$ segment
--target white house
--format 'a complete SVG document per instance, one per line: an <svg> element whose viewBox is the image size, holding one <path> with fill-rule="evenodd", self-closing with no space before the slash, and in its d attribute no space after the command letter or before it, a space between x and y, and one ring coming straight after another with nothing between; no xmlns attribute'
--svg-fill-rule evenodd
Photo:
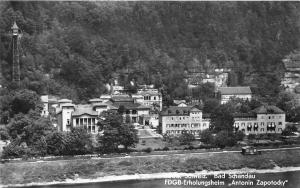
<svg viewBox="0 0 300 188"><path fill-rule="evenodd" d="M209 128L210 121L211 120L206 117L208 116L203 116L203 114L201 110L195 107L190 106L186 107L171 106L160 114L160 119L162 126L162 134L177 135L179 135L183 133L181 132L188 131L186 132L196 135L194 136L198 136L201 131L206 129Z"/></svg>
<svg viewBox="0 0 300 188"><path fill-rule="evenodd" d="M276 133L280 133L284 130L286 122L285 121L286 116L284 111L275 106L260 106L252 111L251 113L245 114L236 114L234 118L235 122L234 123L234 129L235 131L239 131L239 130L245 133L246 135L251 134L257 134Z"/></svg>
<svg viewBox="0 0 300 188"><path fill-rule="evenodd" d="M221 100L221 104L225 104L226 103L232 98L239 98L245 100L251 100L252 96L252 94L251 90L249 86L245 86L247 87L220 87L219 90Z"/></svg>

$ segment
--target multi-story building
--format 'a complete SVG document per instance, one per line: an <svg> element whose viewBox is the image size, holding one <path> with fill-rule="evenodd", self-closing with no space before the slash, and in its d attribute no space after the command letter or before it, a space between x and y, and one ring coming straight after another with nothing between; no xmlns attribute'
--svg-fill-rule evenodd
<svg viewBox="0 0 300 188"><path fill-rule="evenodd" d="M244 114L236 114L234 118L234 131L239 131L239 130L245 133L246 135L251 134L257 134L276 133L280 133L284 130L285 126L285 112L275 106L262 106L255 109L250 113Z"/></svg>
<svg viewBox="0 0 300 188"><path fill-rule="evenodd" d="M118 109L122 106L124 108L123 117L125 122L128 117L131 123L138 123L144 125L149 123L146 117L149 117L150 115L150 107L136 102L136 100L129 96L115 96L111 98L111 104L117 109Z"/></svg>
<svg viewBox="0 0 300 188"><path fill-rule="evenodd" d="M234 120L233 131L243 131L246 135L253 134L281 133L285 127L285 112L275 106L261 106L248 113L240 114L234 114ZM160 116L160 121L162 125L162 133L165 134L176 135L180 135L184 130L197 136L198 136L201 131L209 128L210 124L210 118L208 114L203 114L202 111L195 107L177 107L171 107L162 112Z"/></svg>
<svg viewBox="0 0 300 188"><path fill-rule="evenodd" d="M72 126L73 127L83 126L88 132L96 134L98 133L98 129L96 125L97 123L97 119L101 112L108 110L115 110L119 109L115 107L108 103L103 103L98 100L94 99L90 100L91 104L81 104L77 105L73 104L71 100L65 99L63 99L58 101L58 105L56 109L56 118L58 130L63 131L70 131Z"/></svg>
<svg viewBox="0 0 300 188"><path fill-rule="evenodd" d="M162 124L162 134L177 135L183 134L181 133L185 131L186 131L197 136L198 136L201 131L206 129L209 128L210 120L207 116L208 115L203 115L202 111L200 109L191 106L185 107L172 106L167 109L160 114L160 120Z"/></svg>
<svg viewBox="0 0 300 188"><path fill-rule="evenodd" d="M155 89L149 88L151 89L147 89L143 88L145 89L139 89L137 93L138 95L143 96L143 100L139 100L141 103L142 104L149 107L153 110L157 109L157 110L161 111L162 109L162 94L157 90L159 89Z"/></svg>
<svg viewBox="0 0 300 188"><path fill-rule="evenodd" d="M248 100L250 101L252 97L252 93L250 87L248 86L244 87L221 87L220 86L219 91L221 102L221 104L225 104L226 103L232 98L239 98L244 100Z"/></svg>

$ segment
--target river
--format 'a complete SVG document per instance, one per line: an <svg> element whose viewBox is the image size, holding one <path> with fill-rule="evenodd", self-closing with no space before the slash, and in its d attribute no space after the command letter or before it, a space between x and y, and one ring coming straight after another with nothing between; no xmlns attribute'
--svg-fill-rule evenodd
<svg viewBox="0 0 300 188"><path fill-rule="evenodd" d="M98 183L80 184L57 185L45 186L32 186L32 188L169 188L173 187L178 188L214 188L218 187L227 188L249 188L247 187L256 188L277 188L281 187L288 188L300 188L300 171L291 171L289 172L265 173L260 173L256 174L254 179L249 178L247 179L229 179L229 175L227 173L225 179L217 179L224 181L225 185L207 185L209 186L201 185L191 185L191 181L199 181L206 180L204 181L211 180L216 181L213 176L210 176L205 179L184 179L186 178L178 179L174 179L173 183L177 183L182 185L170 185L171 181L169 181L169 185L167 179L144 180L140 181L133 180L135 181L126 181ZM261 180L260 184L261 183L271 183L271 181L279 183L279 179L283 182L286 181L283 187L283 184L279 185L267 185L265 186L261 185L257 185L257 180ZM252 181L254 185L233 185L231 180L236 180L236 184L240 180L247 183Z"/></svg>

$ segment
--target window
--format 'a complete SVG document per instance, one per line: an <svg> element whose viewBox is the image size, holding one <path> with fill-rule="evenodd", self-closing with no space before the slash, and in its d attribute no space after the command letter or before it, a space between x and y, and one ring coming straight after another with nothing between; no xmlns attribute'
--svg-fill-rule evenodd
<svg viewBox="0 0 300 188"><path fill-rule="evenodd" d="M278 125L282 125L282 122L278 122Z"/></svg>
<svg viewBox="0 0 300 188"><path fill-rule="evenodd" d="M264 128L261 128L261 132L264 132Z"/></svg>

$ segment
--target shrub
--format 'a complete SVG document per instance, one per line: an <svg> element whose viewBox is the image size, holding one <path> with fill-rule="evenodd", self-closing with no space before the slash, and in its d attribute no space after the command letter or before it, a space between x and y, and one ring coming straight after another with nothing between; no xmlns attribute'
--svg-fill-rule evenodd
<svg viewBox="0 0 300 188"><path fill-rule="evenodd" d="M192 145L187 148L190 150L196 149L194 147L194 146L192 146Z"/></svg>
<svg viewBox="0 0 300 188"><path fill-rule="evenodd" d="M189 144L193 141L195 140L195 136L192 134L185 131L185 132L182 133L179 137L180 138L178 138L181 145L185 145Z"/></svg>
<svg viewBox="0 0 300 188"><path fill-rule="evenodd" d="M150 153L152 150L153 149L149 147L143 150L143 151L147 153Z"/></svg>
<svg viewBox="0 0 300 188"><path fill-rule="evenodd" d="M170 150L169 149L169 147L165 147L161 150L166 151Z"/></svg>

